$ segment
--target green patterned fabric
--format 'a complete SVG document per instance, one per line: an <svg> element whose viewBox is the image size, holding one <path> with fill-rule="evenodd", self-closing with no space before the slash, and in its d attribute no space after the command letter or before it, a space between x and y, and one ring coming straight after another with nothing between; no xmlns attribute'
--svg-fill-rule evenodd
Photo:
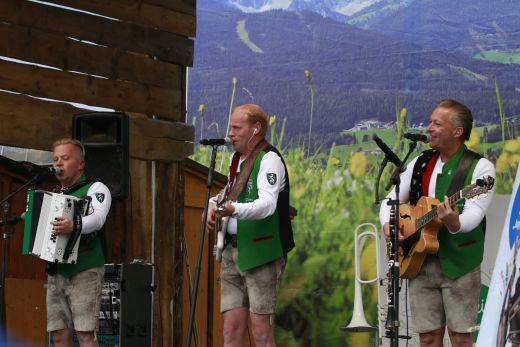
<svg viewBox="0 0 520 347"><path fill-rule="evenodd" d="M447 278L454 279L463 275L474 269L481 264L483 258L484 246L484 236L481 225L469 232L451 234L444 225L438 230L439 250L438 256L440 260L441 268ZM444 164L442 171L437 177L435 196L440 202L444 201L444 196L446 195L463 153L466 149L466 145L462 145L452 159ZM473 160L464 182L464 186L471 184L472 175L478 160ZM462 213L464 206L464 199L457 204L458 211Z"/></svg>
<svg viewBox="0 0 520 347"><path fill-rule="evenodd" d="M97 231L93 233L85 235L81 235L80 243L78 253L77 262L73 264L62 263L58 264L57 272L64 277L69 278L78 273L91 268L102 266L105 264L105 257L103 251L102 243ZM87 183L72 191L67 191L66 194L78 197L85 197L92 183ZM87 180L85 176L82 176L78 182L79 183Z"/></svg>
<svg viewBox="0 0 520 347"><path fill-rule="evenodd" d="M238 258L238 265L241 271L245 271L272 261L281 257L284 255L280 239L279 222L279 215L280 211L277 209L274 214L264 219L258 220L237 220L237 236ZM257 179L261 161L266 152L261 152L258 156L246 185L237 200L240 204L255 201L258 197Z"/></svg>

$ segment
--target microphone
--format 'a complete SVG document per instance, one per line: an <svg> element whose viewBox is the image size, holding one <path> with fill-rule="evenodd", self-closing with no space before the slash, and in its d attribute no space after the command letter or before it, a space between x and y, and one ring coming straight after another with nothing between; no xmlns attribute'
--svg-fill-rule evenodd
<svg viewBox="0 0 520 347"><path fill-rule="evenodd" d="M32 165L34 166L29 167L29 172L35 174L41 175L42 174L53 174L58 175L63 171L61 168L57 167L44 167L36 165Z"/></svg>
<svg viewBox="0 0 520 347"><path fill-rule="evenodd" d="M202 145L219 146L223 145L227 145L231 144L231 139L228 137L226 137L222 139L204 139L200 140L200 144Z"/></svg>
<svg viewBox="0 0 520 347"><path fill-rule="evenodd" d="M402 163L398 156L375 134L373 134L373 139L381 150L385 153L387 159L395 165L399 167L400 167Z"/></svg>
<svg viewBox="0 0 520 347"><path fill-rule="evenodd" d="M43 170L45 172L51 173L57 175L61 174L61 173L63 170L61 168L57 167L48 167Z"/></svg>
<svg viewBox="0 0 520 347"><path fill-rule="evenodd" d="M404 138L417 142L418 141L426 143L429 143L431 139L431 137L429 134L413 133L406 133L402 136L404 136Z"/></svg>
<svg viewBox="0 0 520 347"><path fill-rule="evenodd" d="M0 220L0 226L9 225L14 225L19 222L26 219L25 218L26 212L24 212L20 215L16 216L9 218L8 218L5 220Z"/></svg>

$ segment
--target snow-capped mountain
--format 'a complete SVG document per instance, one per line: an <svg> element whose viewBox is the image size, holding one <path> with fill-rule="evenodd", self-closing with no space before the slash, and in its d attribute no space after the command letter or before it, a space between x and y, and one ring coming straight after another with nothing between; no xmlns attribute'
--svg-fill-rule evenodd
<svg viewBox="0 0 520 347"><path fill-rule="evenodd" d="M341 18L348 18L384 0L322 0L318 1L312 0L228 0L229 4L243 12L250 13L264 12L270 10L279 9L295 11L301 11L305 10L317 13L324 17ZM393 1L394 5L397 2Z"/></svg>

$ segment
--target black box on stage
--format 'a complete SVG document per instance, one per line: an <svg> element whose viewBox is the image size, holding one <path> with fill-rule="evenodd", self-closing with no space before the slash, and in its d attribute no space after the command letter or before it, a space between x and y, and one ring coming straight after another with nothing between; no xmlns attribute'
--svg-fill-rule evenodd
<svg viewBox="0 0 520 347"><path fill-rule="evenodd" d="M124 198L128 196L129 174L129 124L127 115L119 112L91 112L80 114L73 116L73 137L81 142L85 146L86 160L85 174L88 178L98 180L106 184L111 192L113 198Z"/></svg>
<svg viewBox="0 0 520 347"><path fill-rule="evenodd" d="M99 319L99 328L97 334L98 342L100 347L151 347L152 311L152 265L145 263L124 263L122 264L105 264L105 273L102 291ZM74 335L74 347L79 347L79 343ZM55 346L51 340L49 346Z"/></svg>
<svg viewBox="0 0 520 347"><path fill-rule="evenodd" d="M105 266L105 279L102 291L102 297L98 333L100 337L119 336L119 347L146 347L151 346L151 327L152 319L151 315L152 301L151 289L152 281L152 266L148 264L134 263L136 264L124 263L119 265L111 264Z"/></svg>

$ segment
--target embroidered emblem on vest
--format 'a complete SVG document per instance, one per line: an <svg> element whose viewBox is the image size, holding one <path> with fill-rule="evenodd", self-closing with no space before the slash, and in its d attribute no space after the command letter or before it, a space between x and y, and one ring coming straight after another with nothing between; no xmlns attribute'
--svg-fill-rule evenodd
<svg viewBox="0 0 520 347"><path fill-rule="evenodd" d="M103 202L105 198L105 194L103 193L95 193L96 199L101 203Z"/></svg>
<svg viewBox="0 0 520 347"><path fill-rule="evenodd" d="M276 183L277 177L275 173L267 173L266 176L267 180L270 185L274 185Z"/></svg>
<svg viewBox="0 0 520 347"><path fill-rule="evenodd" d="M253 187L253 183L251 179L250 178L247 182L246 187L246 193L249 195L252 191Z"/></svg>

